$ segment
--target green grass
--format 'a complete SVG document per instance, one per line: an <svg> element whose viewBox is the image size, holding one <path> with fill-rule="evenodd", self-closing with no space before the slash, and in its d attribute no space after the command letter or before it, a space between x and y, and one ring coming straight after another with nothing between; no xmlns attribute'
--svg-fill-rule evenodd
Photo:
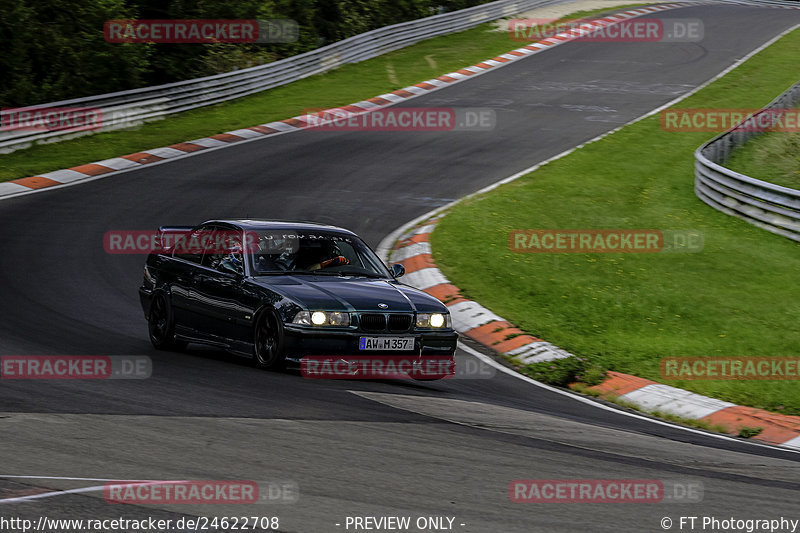
<svg viewBox="0 0 800 533"><path fill-rule="evenodd" d="M327 73L300 80L291 84L232 101L170 116L166 119L130 129L102 133L52 144L40 145L0 156L0 182L33 175L208 136L223 132L257 125L298 115L305 111L345 105L430 79L512 50L526 43L512 40L507 32L492 31L494 23L488 23L459 33L434 38L361 63L346 65ZM583 17L611 12L640 4L580 12L576 14ZM563 18L576 18L571 14Z"/></svg>
<svg viewBox="0 0 800 533"><path fill-rule="evenodd" d="M745 427L747 426L739 428L738 436L742 438L750 438L754 437L758 435L763 431L764 427Z"/></svg>
<svg viewBox="0 0 800 533"><path fill-rule="evenodd" d="M726 166L741 173L769 182L796 189L800 189L800 133L778 132L773 132L755 137L741 147L735 150Z"/></svg>
<svg viewBox="0 0 800 533"><path fill-rule="evenodd" d="M792 414L800 414L800 385L790 381L666 381L659 376L659 359L670 356L800 356L800 283L800 245L714 210L696 198L693 189L693 151L710 137L707 133L666 132L660 129L658 115L627 127L492 192L467 199L450 211L431 236L437 266L465 293L524 330L609 369L626 372L732 402ZM616 254L517 254L508 249L509 231L529 228L620 228L697 229L704 233L705 245L702 253ZM796 61L800 31L795 31L713 84L678 104L682 108L756 108L765 105L797 79Z"/></svg>

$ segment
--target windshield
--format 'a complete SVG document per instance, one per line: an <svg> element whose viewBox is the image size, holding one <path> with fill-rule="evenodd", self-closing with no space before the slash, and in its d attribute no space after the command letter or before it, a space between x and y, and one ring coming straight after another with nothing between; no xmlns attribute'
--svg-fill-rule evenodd
<svg viewBox="0 0 800 533"><path fill-rule="evenodd" d="M354 236L322 231L271 230L254 232L258 237L258 245L249 256L252 275L293 274L352 275L386 278L392 277L381 261L364 242Z"/></svg>

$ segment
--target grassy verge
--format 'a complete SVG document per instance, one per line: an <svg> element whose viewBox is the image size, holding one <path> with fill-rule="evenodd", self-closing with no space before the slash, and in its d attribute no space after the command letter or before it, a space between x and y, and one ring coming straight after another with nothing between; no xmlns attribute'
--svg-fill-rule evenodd
<svg viewBox="0 0 800 533"><path fill-rule="evenodd" d="M726 166L741 173L769 182L796 189L800 189L800 133L774 132L755 137L741 147L732 152L732 156Z"/></svg>
<svg viewBox="0 0 800 533"><path fill-rule="evenodd" d="M693 189L693 151L711 136L706 133L664 132L657 115L627 127L494 191L461 202L438 226L431 238L438 267L466 294L523 329L583 357L594 366L626 372L732 402L792 414L800 414L800 389L794 381L670 381L660 378L659 359L668 356L800 356L800 285L796 282L800 264L800 245L713 210L696 198ZM613 254L522 254L509 251L508 238L511 229L620 228L696 229L704 233L705 246L701 253ZM710 86L678 104L682 107L756 108L765 105L796 80L796 51L800 45L800 31L793 32Z"/></svg>
<svg viewBox="0 0 800 533"><path fill-rule="evenodd" d="M494 23L489 23L455 34L433 38L400 50L363 62L344 66L333 71L301 80L288 85L232 101L171 116L165 120L149 123L136 128L96 134L54 144L40 145L0 156L0 181L10 180L180 142L296 116L306 110L342 106L394 90L468 66L519 47L526 43L512 40L507 32L492 31ZM607 8L571 14L563 18L586 17L644 4L633 4L612 9Z"/></svg>

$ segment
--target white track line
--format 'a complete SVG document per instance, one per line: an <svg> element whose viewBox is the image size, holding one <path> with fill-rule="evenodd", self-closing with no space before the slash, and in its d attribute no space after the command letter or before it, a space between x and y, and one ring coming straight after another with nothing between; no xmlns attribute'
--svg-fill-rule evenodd
<svg viewBox="0 0 800 533"><path fill-rule="evenodd" d="M0 499L0 505L5 504L20 503L34 500L47 498L64 495L75 494L100 491L104 489L105 485L97 486L50 492L12 498Z"/></svg>
<svg viewBox="0 0 800 533"><path fill-rule="evenodd" d="M27 479L73 480L80 481L95 481L118 482L113 484L106 483L102 485L55 491L12 498L0 499L0 504L19 503L39 499L71 494L76 494L101 491L108 488L147 485L156 485L184 483L188 481L179 481L171 480L167 481L147 480L124 480L69 477L43 476L7 475L0 475L0 478Z"/></svg>

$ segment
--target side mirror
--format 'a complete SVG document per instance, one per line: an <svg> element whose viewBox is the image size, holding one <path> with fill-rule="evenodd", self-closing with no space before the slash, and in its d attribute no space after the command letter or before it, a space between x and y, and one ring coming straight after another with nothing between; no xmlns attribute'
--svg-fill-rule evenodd
<svg viewBox="0 0 800 533"><path fill-rule="evenodd" d="M221 272L234 275L234 276L239 277L243 276L245 274L241 270L235 267L231 262L227 261L222 261L218 266L218 270Z"/></svg>
<svg viewBox="0 0 800 533"><path fill-rule="evenodd" d="M398 278L404 275L405 273L405 269L403 265L399 263L394 263L396 264L391 265L391 271L394 278Z"/></svg>

